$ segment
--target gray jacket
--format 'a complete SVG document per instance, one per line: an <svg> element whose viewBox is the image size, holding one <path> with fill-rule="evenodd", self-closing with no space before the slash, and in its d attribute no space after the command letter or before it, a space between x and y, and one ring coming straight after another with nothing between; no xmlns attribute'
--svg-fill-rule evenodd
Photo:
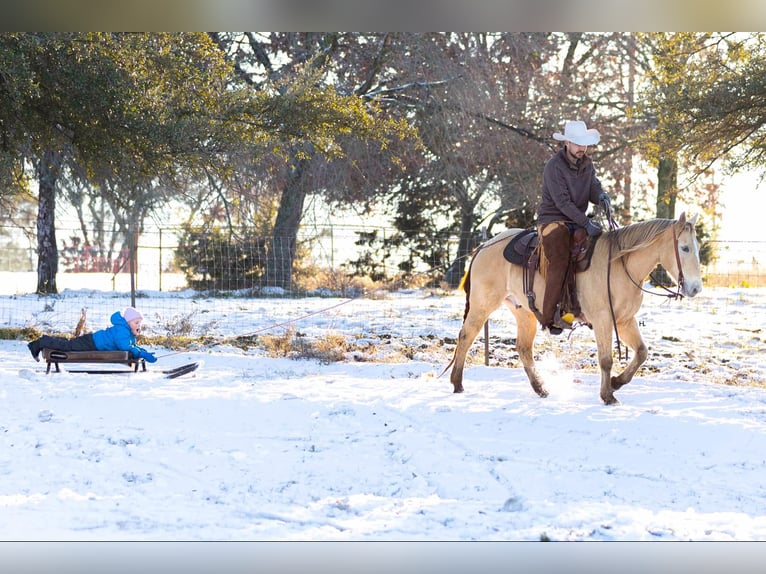
<svg viewBox="0 0 766 574"><path fill-rule="evenodd" d="M556 221L574 223L584 228L588 222L586 214L589 202L598 205L599 196L602 192L602 186L596 175L592 160L587 155L575 166L568 161L566 151L563 147L547 162L543 175L542 196L537 212L537 222L539 226Z"/></svg>

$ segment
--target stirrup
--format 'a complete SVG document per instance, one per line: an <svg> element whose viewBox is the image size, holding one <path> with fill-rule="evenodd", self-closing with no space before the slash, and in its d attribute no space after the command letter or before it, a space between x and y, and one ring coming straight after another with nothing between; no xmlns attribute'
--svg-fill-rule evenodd
<svg viewBox="0 0 766 574"><path fill-rule="evenodd" d="M559 335L563 332L563 328L558 326L553 323L546 325L543 326L543 329L552 335Z"/></svg>
<svg viewBox="0 0 766 574"><path fill-rule="evenodd" d="M572 312L568 311L563 311L559 302L556 307L554 313L552 324L557 327L561 329L572 330L576 317Z"/></svg>

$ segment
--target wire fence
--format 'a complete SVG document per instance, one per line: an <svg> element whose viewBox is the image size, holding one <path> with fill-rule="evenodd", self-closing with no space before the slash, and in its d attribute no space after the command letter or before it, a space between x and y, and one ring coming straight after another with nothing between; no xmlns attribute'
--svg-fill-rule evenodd
<svg viewBox="0 0 766 574"><path fill-rule="evenodd" d="M710 241L714 256L713 260L704 267L704 283L710 286L735 287L766 287L766 241Z"/></svg>
<svg viewBox="0 0 766 574"><path fill-rule="evenodd" d="M420 243L431 248L414 259L411 250L383 252L382 241L394 234L394 230L328 226L299 237L294 269L295 280L289 289L263 282L266 266L291 255L271 251L275 245L290 242L274 242L272 238L256 238L250 241L230 242L215 240L214 233L190 244L184 244L180 230L168 228L141 234L137 241L135 273L131 279L129 253L121 245L108 249L96 249L82 245L65 244L59 251L58 295L37 295L37 258L35 246L17 239L0 246L0 326L39 325L41 321L19 315L28 312L16 303L21 299L33 299L40 314L49 309L47 317L55 315L57 324L76 325L84 309L101 324L105 324L111 313L135 301L156 307L144 310L161 314L163 297L184 300L179 308L189 317L206 305L216 305L224 299L240 299L312 297L380 297L382 292L399 288L446 287L443 281L446 268L456 255L459 238L443 236L423 239ZM703 268L704 283L710 287L766 287L766 241L717 241L712 244L715 259ZM362 268L375 271L378 281L357 274ZM59 237L76 237L77 230L59 230ZM199 289L206 282L214 288ZM400 280L386 282L381 277Z"/></svg>
<svg viewBox="0 0 766 574"><path fill-rule="evenodd" d="M316 289L339 290L338 276L363 276L366 269L383 281L406 274L425 275L435 281L444 273L449 254L457 250L458 237L421 238L421 243L430 244L434 258L429 259L427 252L416 258L409 249L388 246L383 254L383 243L396 231L389 228L359 228L348 226L328 226L300 234L295 242L288 238L253 237L238 231L229 236L220 232L196 232L193 237L185 236L181 229L166 228L140 234L136 246L135 286L138 290L167 292L190 288L202 291L229 291L280 287L267 282L266 266L294 259L293 274L297 278L283 295L290 296ZM93 288L106 291L123 291L130 288L129 250L122 246L95 247L70 240L60 242L57 281L59 291L83 283L82 274ZM36 292L37 249L32 241L17 240L0 244L0 273L3 278L0 294L23 294ZM76 237L80 232L75 229L58 229L58 237ZM269 295L274 296L279 290L271 288Z"/></svg>

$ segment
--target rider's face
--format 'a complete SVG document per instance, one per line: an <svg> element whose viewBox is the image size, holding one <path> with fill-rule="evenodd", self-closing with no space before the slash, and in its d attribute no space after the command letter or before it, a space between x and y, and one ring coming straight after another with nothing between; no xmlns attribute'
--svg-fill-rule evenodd
<svg viewBox="0 0 766 574"><path fill-rule="evenodd" d="M587 151L588 146L582 146L570 141L565 141L565 147L569 156L575 160L579 160L583 158Z"/></svg>

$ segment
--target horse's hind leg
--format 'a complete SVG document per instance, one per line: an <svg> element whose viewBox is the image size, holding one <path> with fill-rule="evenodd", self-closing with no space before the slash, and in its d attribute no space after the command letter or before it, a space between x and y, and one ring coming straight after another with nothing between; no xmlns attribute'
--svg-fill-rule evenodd
<svg viewBox="0 0 766 574"><path fill-rule="evenodd" d="M533 313L523 308L514 308L509 305L517 323L517 335L516 348L530 383L534 391L541 397L547 397L548 393L536 369L533 353L533 345L534 339L537 329L537 321Z"/></svg>
<svg viewBox="0 0 766 574"><path fill-rule="evenodd" d="M479 332L490 314L489 312L480 311L475 308L470 308L461 328L458 337L456 349L452 360L453 366L450 376L450 380L454 388L454 393L462 393L464 389L462 384L464 363L468 351Z"/></svg>
<svg viewBox="0 0 766 574"><path fill-rule="evenodd" d="M648 351L639 331L636 319L633 318L623 323L618 324L618 332L622 341L634 352L633 357L627 366L619 375L611 377L611 388L616 391L631 381L638 369L648 356Z"/></svg>

